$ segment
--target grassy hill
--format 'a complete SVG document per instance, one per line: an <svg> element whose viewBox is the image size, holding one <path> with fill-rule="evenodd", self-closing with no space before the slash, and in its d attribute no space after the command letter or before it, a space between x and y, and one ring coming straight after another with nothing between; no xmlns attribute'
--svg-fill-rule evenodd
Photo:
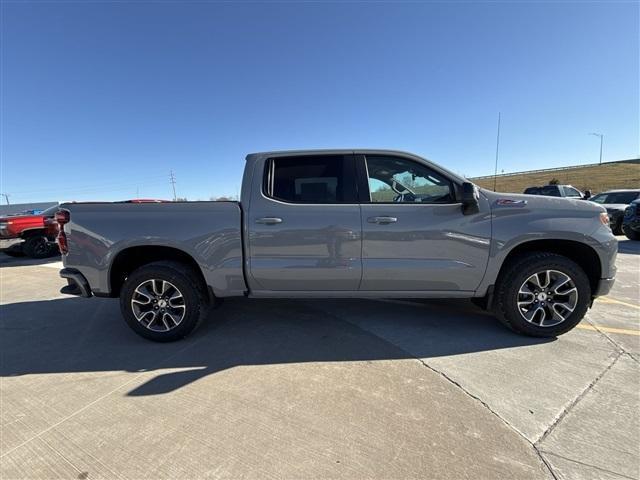
<svg viewBox="0 0 640 480"><path fill-rule="evenodd" d="M529 171L497 175L496 180L496 191L516 193L522 193L528 186L539 186L548 184L552 179L557 179L560 184L569 184L583 191L589 189L593 193L618 188L640 188L640 159L633 159L606 163L575 166L551 169ZM484 176L470 179L475 183L484 188L493 190L494 176Z"/></svg>

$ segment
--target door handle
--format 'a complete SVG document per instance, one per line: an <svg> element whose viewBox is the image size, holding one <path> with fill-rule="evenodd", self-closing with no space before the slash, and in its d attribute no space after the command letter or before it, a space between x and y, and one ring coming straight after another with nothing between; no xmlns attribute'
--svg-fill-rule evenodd
<svg viewBox="0 0 640 480"><path fill-rule="evenodd" d="M366 220L370 223L387 224L391 223L395 223L399 220L395 217L385 216L378 216L374 217L370 217Z"/></svg>
<svg viewBox="0 0 640 480"><path fill-rule="evenodd" d="M282 223L282 218L276 217L261 217L263 218L258 218L256 221L257 224L271 225Z"/></svg>

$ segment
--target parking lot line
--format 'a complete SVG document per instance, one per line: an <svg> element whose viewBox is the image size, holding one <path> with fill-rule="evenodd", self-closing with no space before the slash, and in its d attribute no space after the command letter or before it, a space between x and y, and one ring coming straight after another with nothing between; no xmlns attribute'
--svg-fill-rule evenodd
<svg viewBox="0 0 640 480"><path fill-rule="evenodd" d="M627 335L640 336L640 330L627 329L608 327L597 325L596 326L585 324L577 324L576 328L585 330L598 331L609 333L614 333Z"/></svg>
<svg viewBox="0 0 640 480"><path fill-rule="evenodd" d="M623 305L640 310L640 305L638 305L608 297L600 297L595 301L603 303L618 304Z"/></svg>

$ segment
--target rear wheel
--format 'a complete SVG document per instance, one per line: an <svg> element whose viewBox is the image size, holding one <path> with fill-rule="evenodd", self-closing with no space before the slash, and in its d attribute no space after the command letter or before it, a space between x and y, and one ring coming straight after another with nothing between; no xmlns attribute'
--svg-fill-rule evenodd
<svg viewBox="0 0 640 480"><path fill-rule="evenodd" d="M48 240L46 236L37 235L33 235L26 239L23 245L23 251L26 256L33 258L40 259L48 257L51 253L51 249Z"/></svg>
<svg viewBox="0 0 640 480"><path fill-rule="evenodd" d="M567 332L580 322L587 312L591 297L591 288L588 278L582 268L570 259L560 255L541 252L533 252L518 257L511 262L500 276L496 289L496 302L495 307L496 315L503 323L516 332L537 337L553 337Z"/></svg>
<svg viewBox="0 0 640 480"><path fill-rule="evenodd" d="M120 301L121 310L127 324L137 333L143 337L154 341L163 342L174 341L185 337L197 327L205 311L205 289L192 269L178 262L156 262L140 267L128 276L121 290Z"/></svg>

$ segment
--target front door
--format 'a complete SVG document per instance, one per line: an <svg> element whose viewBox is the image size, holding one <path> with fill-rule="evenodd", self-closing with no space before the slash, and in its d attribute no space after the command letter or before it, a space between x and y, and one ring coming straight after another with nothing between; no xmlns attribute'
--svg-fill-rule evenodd
<svg viewBox="0 0 640 480"><path fill-rule="evenodd" d="M461 205L457 200L457 190L454 182L424 163L398 156L380 155L357 157L364 165L359 174L368 178L360 184L369 190L361 206L363 230L363 275L360 291L474 291L483 277L488 260L490 245L491 224L486 203L482 204L479 214L463 215Z"/></svg>
<svg viewBox="0 0 640 480"><path fill-rule="evenodd" d="M354 157L350 155L315 155L311 156L280 156L266 160L262 185L254 183L247 221L249 237L249 273L254 283L253 290L274 291L357 291L362 276L361 253L361 228L360 207L357 202Z"/></svg>

